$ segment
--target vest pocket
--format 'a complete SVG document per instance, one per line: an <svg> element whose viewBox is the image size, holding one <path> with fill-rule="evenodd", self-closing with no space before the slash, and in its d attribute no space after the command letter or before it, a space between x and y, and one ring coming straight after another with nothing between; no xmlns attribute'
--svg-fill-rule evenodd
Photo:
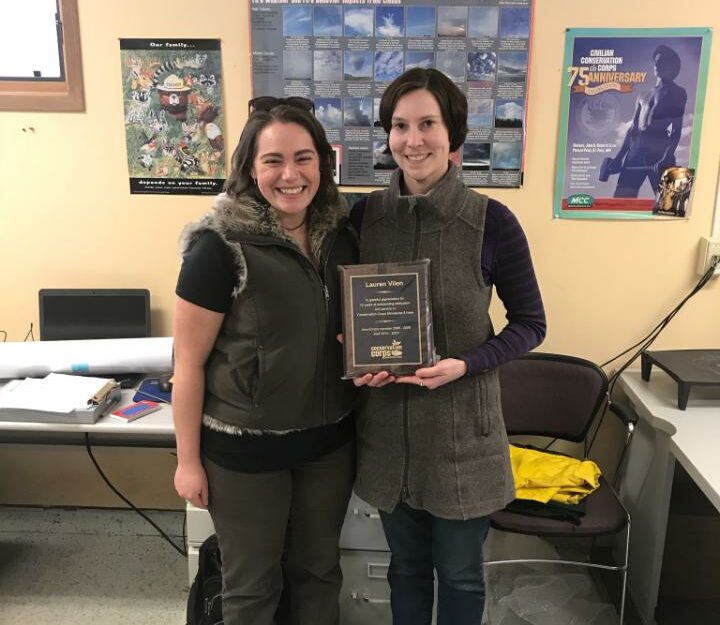
<svg viewBox="0 0 720 625"><path fill-rule="evenodd" d="M263 373L265 369L265 351L263 345L258 345L256 349L256 365L254 385L251 392L252 394L252 400L255 407L260 406L263 396Z"/></svg>
<svg viewBox="0 0 720 625"><path fill-rule="evenodd" d="M488 382L486 378L486 374L477 375L477 383L476 390L478 403L480 428L480 434L484 437L488 436L490 429L489 409L490 407L488 395Z"/></svg>

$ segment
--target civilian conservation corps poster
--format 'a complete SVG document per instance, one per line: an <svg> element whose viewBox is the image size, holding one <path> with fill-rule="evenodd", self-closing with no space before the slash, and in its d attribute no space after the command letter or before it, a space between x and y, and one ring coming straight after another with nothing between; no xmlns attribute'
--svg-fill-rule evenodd
<svg viewBox="0 0 720 625"><path fill-rule="evenodd" d="M554 217L632 219L662 216L683 218L689 215L691 193L696 175L711 38L710 28L675 28L671 29L568 29L566 40L554 206Z"/></svg>
<svg viewBox="0 0 720 625"><path fill-rule="evenodd" d="M223 128L220 40L198 39L161 39L120 39L127 155L131 194L216 194L222 190L225 176L225 157Z"/></svg>
<svg viewBox="0 0 720 625"><path fill-rule="evenodd" d="M387 147L387 138L378 116L380 97L390 82L406 70L415 67L436 68L450 77L469 98L468 138L457 157L466 185L489 187L518 187L522 184L528 73L533 0L467 0L450 3L437 0L308 0L300 3L274 0L250 0L253 96L301 96L313 100L316 117L321 121L336 152L337 181L344 185L386 185L396 165Z"/></svg>

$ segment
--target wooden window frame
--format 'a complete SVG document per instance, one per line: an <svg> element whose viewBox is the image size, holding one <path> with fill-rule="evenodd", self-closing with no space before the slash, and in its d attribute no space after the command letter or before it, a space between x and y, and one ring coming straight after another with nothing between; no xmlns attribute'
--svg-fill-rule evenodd
<svg viewBox="0 0 720 625"><path fill-rule="evenodd" d="M72 112L85 110L82 65L77 0L58 0L58 4L63 36L62 46L65 75L64 80L50 81L18 81L0 80L0 111L46 111Z"/></svg>

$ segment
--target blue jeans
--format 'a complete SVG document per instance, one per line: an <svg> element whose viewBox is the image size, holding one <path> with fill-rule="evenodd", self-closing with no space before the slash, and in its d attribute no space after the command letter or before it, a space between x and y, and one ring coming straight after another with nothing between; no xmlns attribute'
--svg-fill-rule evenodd
<svg viewBox="0 0 720 625"><path fill-rule="evenodd" d="M401 503L390 513L380 512L385 534L392 553L388 576L391 592L391 603L394 625L431 625L434 596L434 570L438 572L438 610L437 625L480 625L485 604L485 590L482 547L489 528L489 517L483 517L466 520L446 520Z"/></svg>

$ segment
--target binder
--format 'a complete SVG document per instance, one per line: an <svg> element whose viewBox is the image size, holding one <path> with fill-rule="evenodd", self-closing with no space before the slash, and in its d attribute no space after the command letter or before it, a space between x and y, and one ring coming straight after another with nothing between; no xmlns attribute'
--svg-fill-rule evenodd
<svg viewBox="0 0 720 625"><path fill-rule="evenodd" d="M96 378L52 373L42 379L30 378L11 381L0 389L0 421L53 423L92 424L109 411L120 401L121 393L119 385L114 379Z"/></svg>

